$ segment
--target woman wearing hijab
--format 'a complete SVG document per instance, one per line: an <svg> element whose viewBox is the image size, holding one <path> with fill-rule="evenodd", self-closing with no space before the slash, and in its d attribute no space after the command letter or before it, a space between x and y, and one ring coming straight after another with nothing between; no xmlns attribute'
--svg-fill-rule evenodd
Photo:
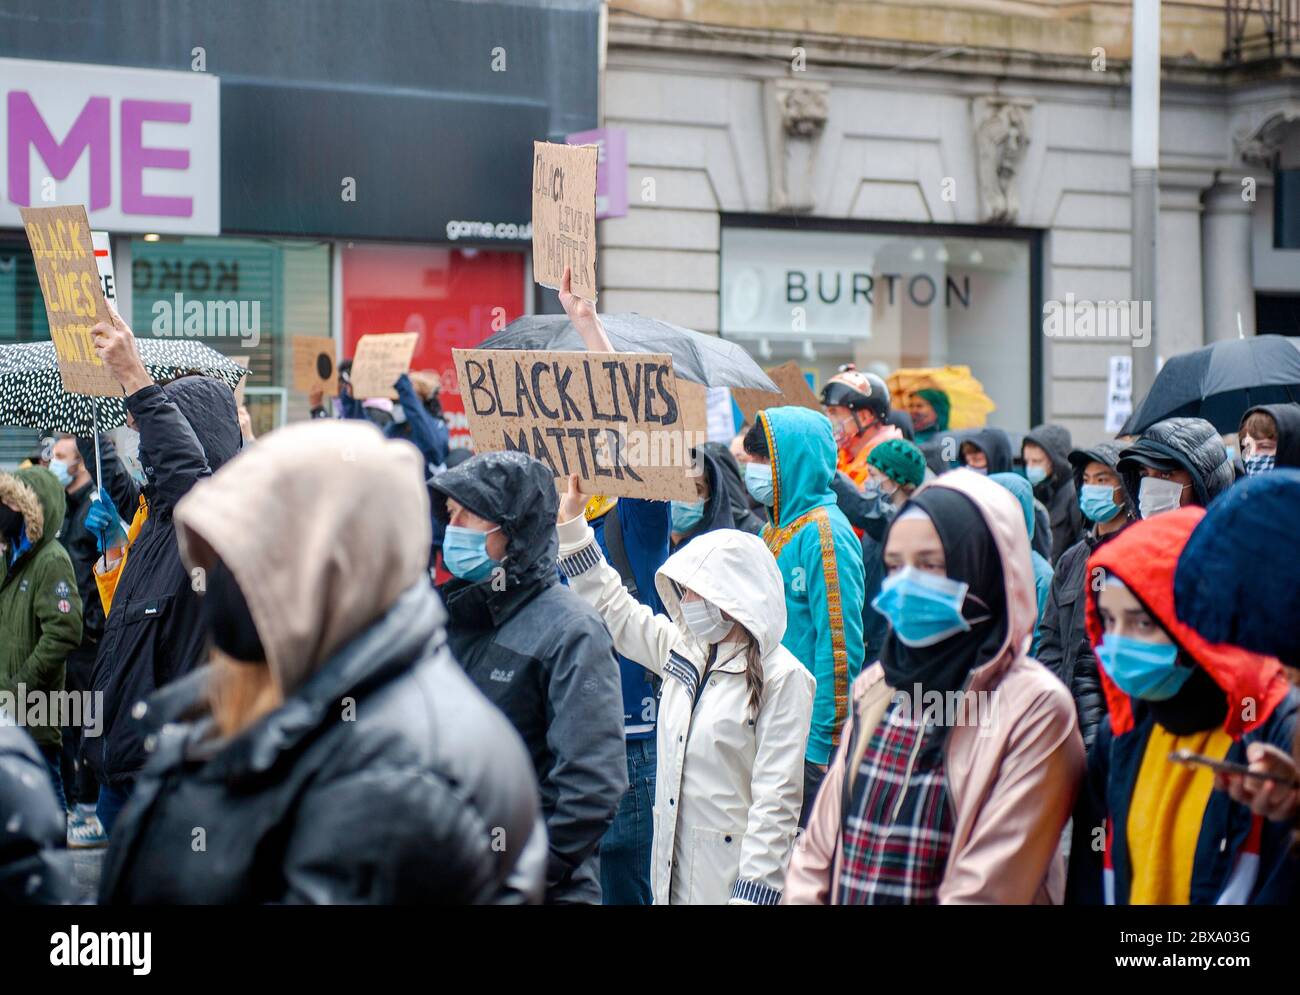
<svg viewBox="0 0 1300 995"><path fill-rule="evenodd" d="M1063 899L1065 878L1057 844L1075 798L1085 759L1069 691L1025 653L1036 618L1034 584L1022 511L1013 497L996 482L960 469L922 487L902 509L886 536L884 559L889 574L874 605L892 621L880 662L862 672L853 687L850 715L838 749L790 865L783 902L790 904L1048 903Z"/></svg>
<svg viewBox="0 0 1300 995"><path fill-rule="evenodd" d="M651 871L654 904L777 904L803 801L803 759L811 721L815 681L798 659L781 645L787 621L782 574L761 538L726 527L702 534L670 556L657 573L655 584L667 614L658 614L632 597L603 555L581 511L586 500L574 475L557 517L560 568L573 590L601 613L618 652L664 680L657 713L657 755Z"/></svg>
<svg viewBox="0 0 1300 995"><path fill-rule="evenodd" d="M445 613L426 576L430 514L419 453L406 442L388 440L365 422L326 419L277 430L196 486L175 506L174 518L181 559L203 593L204 629L212 633L211 663L157 691L132 717L153 730L146 739L148 760L114 829L101 883L101 902L136 904L298 904L517 903L540 900L547 860L546 835L529 757L509 722L474 687L446 648Z"/></svg>

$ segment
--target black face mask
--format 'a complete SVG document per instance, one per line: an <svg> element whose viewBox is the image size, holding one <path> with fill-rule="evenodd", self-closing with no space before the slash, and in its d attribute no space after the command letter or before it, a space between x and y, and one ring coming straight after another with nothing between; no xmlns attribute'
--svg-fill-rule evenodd
<svg viewBox="0 0 1300 995"><path fill-rule="evenodd" d="M233 576L221 560L217 560L207 572L207 587L202 603L202 614L218 649L236 661L251 663L265 663L265 653L248 605Z"/></svg>
<svg viewBox="0 0 1300 995"><path fill-rule="evenodd" d="M25 524L22 514L10 508L6 505L0 504L0 536L11 542L18 538Z"/></svg>
<svg viewBox="0 0 1300 995"><path fill-rule="evenodd" d="M1221 726L1227 716L1228 702L1224 692L1204 669L1196 665L1192 674L1174 696L1166 700L1148 702L1153 718L1168 731L1179 736L1201 732ZM1180 662L1191 662L1183 658Z"/></svg>

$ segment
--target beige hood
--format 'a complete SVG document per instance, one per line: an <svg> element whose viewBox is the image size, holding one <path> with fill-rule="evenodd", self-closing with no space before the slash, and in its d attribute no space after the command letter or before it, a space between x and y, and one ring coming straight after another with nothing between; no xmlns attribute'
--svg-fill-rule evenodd
<svg viewBox="0 0 1300 995"><path fill-rule="evenodd" d="M419 452L406 441L386 440L377 428L361 420L317 420L280 429L264 437L191 490L177 506L174 517L182 560L191 571L211 565L213 553L228 566L246 599L280 692L287 696L303 684L339 648L387 611L399 594L425 577L431 539L429 502Z"/></svg>

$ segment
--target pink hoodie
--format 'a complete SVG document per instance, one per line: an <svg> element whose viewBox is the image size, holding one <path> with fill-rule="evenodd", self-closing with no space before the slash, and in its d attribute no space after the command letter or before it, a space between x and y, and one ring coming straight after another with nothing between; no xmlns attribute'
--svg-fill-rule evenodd
<svg viewBox="0 0 1300 995"><path fill-rule="evenodd" d="M926 486L947 487L965 494L977 505L993 537L1002 560L1008 610L1008 637L995 657L972 672L968 689L989 705L978 713L979 722L953 725L945 747L945 772L956 821L939 900L943 904L1019 904L1060 903L1065 893L1065 866L1058 849L1062 830L1070 816L1085 767L1085 754L1070 693L1056 677L1026 655L1037 616L1035 588L1023 512L1011 494L989 478L964 469L949 472ZM841 856L842 797L848 750L855 741L854 723L874 728L894 692L886 684L879 663L863 671L853 685L850 715L805 830L795 848L786 877L782 904L830 904L835 897Z"/></svg>

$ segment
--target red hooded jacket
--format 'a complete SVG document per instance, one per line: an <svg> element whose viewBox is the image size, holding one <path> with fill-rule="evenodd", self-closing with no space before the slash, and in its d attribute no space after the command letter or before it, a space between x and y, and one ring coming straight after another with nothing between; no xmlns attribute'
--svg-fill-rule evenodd
<svg viewBox="0 0 1300 995"><path fill-rule="evenodd" d="M1104 635L1097 602L1099 584L1094 582L1099 568L1119 578L1189 657L1202 667L1225 693L1229 705L1223 730L1235 739L1263 724L1286 696L1289 685L1279 660L1227 644L1211 644L1177 619L1174 604L1174 579L1178 558L1206 509L1190 506L1135 523L1114 538L1098 547L1088 560L1088 602L1086 625L1089 639L1095 650ZM1130 699L1110 678L1103 665L1098 667L1114 735L1130 732L1134 723ZM1255 704L1248 721L1244 717L1247 701Z"/></svg>

